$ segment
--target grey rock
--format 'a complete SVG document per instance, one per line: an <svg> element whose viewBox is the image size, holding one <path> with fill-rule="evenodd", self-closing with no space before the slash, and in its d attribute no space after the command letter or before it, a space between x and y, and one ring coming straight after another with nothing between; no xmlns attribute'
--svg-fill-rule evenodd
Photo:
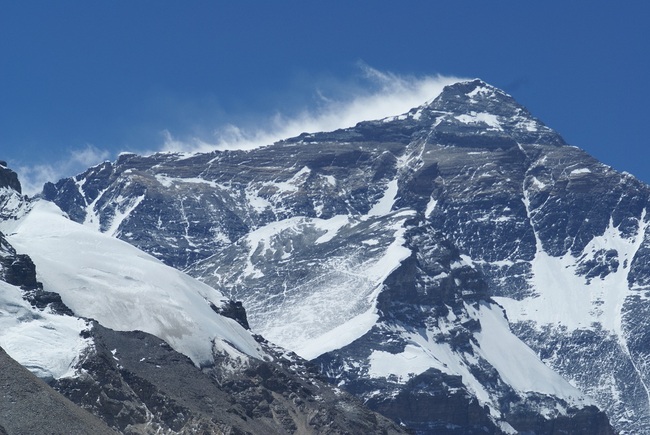
<svg viewBox="0 0 650 435"><path fill-rule="evenodd" d="M0 348L0 433L9 435L68 434L84 435L89 434L117 434L98 418L77 406L50 387L8 356L4 350Z"/></svg>
<svg viewBox="0 0 650 435"><path fill-rule="evenodd" d="M89 410L119 432L130 434L178 433L271 434L299 433L311 434L377 433L390 434L403 433L395 424L369 410L348 394L335 390L309 372L297 358L289 361L277 354L278 361L265 361L251 360L240 368L232 367L226 371L220 370L218 359L214 367L199 369L186 357L174 351L162 340L142 332L116 332L95 324L90 333L94 342L94 349L85 356L81 364L83 376L58 380L54 387L82 407Z"/></svg>

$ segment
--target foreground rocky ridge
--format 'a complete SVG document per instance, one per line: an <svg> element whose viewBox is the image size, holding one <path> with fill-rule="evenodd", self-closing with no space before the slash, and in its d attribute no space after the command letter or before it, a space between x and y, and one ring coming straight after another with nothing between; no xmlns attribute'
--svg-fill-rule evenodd
<svg viewBox="0 0 650 435"><path fill-rule="evenodd" d="M32 434L49 433L82 435L87 434L117 434L102 421L88 412L83 410L62 396L7 355L0 347L0 390L0 434Z"/></svg>
<svg viewBox="0 0 650 435"><path fill-rule="evenodd" d="M316 434L373 433L394 434L403 433L395 424L369 410L351 396L326 384L313 373L308 372L300 361L291 362L278 353L274 361L251 360L245 367L233 369L227 361L216 361L213 367L198 369L188 357L179 354L158 338L142 332L115 332L95 324L90 333L96 347L80 362L81 376L58 380L54 385L56 389L81 406L97 415L122 433L207 433L276 434L295 433Z"/></svg>
<svg viewBox="0 0 650 435"><path fill-rule="evenodd" d="M436 100L402 115L327 133L305 134L258 150L191 154L123 155L114 163L106 162L78 176L45 186L43 197L58 204L74 220L134 244L172 266L180 268L244 304L251 329L313 361L330 381L361 397L371 407L421 433L557 433L612 433L603 408L618 431L634 433L650 431L645 383L647 293L649 286L648 187L627 174L620 174L571 146L503 92L477 80L448 86Z"/></svg>

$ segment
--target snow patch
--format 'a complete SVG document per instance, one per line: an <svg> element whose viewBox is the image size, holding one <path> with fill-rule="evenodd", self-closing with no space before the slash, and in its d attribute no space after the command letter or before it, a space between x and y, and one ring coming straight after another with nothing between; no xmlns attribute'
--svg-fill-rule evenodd
<svg viewBox="0 0 650 435"><path fill-rule="evenodd" d="M477 124L481 123L485 124L489 126L491 130L495 130L502 131L503 129L496 115L484 112L476 112L472 111L468 114L463 114L454 117L462 123L467 124Z"/></svg>
<svg viewBox="0 0 650 435"><path fill-rule="evenodd" d="M350 223L349 216L345 215L338 215L326 220L313 220L319 230L324 230L327 232L318 238L314 243L319 244L325 243L333 239L337 235L339 230Z"/></svg>
<svg viewBox="0 0 650 435"><path fill-rule="evenodd" d="M603 234L592 239L577 258L568 253L560 257L553 257L545 252L537 240L537 252L532 263L532 276L530 283L536 294L520 301L503 297L495 298L506 310L508 317L511 321L535 320L539 325L550 325L566 327L569 332L579 329L593 329L596 322L605 330L621 335L621 310L628 295L631 295L627 278L632 261L642 242L649 224L645 220L645 209L639 221L637 233L631 238L624 238L611 219L609 225ZM587 258L595 252L616 249L619 268L603 278L596 277L588 281L577 269L581 258Z"/></svg>
<svg viewBox="0 0 650 435"><path fill-rule="evenodd" d="M522 393L531 392L552 395L563 399L572 404L583 406L594 403L559 375L544 364L531 349L512 333L502 310L493 305L490 306L483 304L476 308L466 304L467 312L474 318L480 321L481 330L474 335L478 343L473 349L491 364L497 371L502 379L514 389Z"/></svg>
<svg viewBox="0 0 650 435"><path fill-rule="evenodd" d="M580 169L575 169L570 172L570 176L576 175L585 174L591 173L591 170L588 168L578 168Z"/></svg>
<svg viewBox="0 0 650 435"><path fill-rule="evenodd" d="M323 353L345 346L367 332L377 322L376 301L385 280L412 252L404 246L405 220L414 215L413 211L402 210L379 218L364 216L336 216L328 220L305 218L294 218L272 223L249 234L246 238L248 262L239 285L252 288L261 285L255 280L269 280L269 285L276 287L270 294L251 295L244 298L249 310L249 321L253 329L271 341L290 350L307 359L313 359ZM274 250L293 244L291 231L297 234L313 234L313 230L325 232L315 239L310 248L290 259L295 262L305 262L317 258L318 266L299 277L289 276L281 278L284 271L279 271L278 278L263 275L274 269L264 268L267 260L277 254ZM342 227L363 225L369 233L369 244L358 241L349 249L332 248L342 243L349 243L340 234ZM323 252L335 252L333 256L319 257ZM377 237L377 232L382 234L381 241ZM269 304L273 306L273 310L268 309Z"/></svg>
<svg viewBox="0 0 650 435"><path fill-rule="evenodd" d="M336 187L336 179L334 176L328 175L324 175L326 176L322 176L330 186L335 187Z"/></svg>
<svg viewBox="0 0 650 435"><path fill-rule="evenodd" d="M408 343L403 352L396 354L374 350L369 359L370 367L368 372L370 377L378 378L382 377L397 376L398 382L405 383L414 376L422 373L430 368L435 368L446 374L461 376L464 384L477 398L482 404L493 404L490 395L471 372L469 365L464 356L454 351L448 343L437 342L433 330L427 330L425 335L406 331L402 328L395 328L396 332L406 339Z"/></svg>
<svg viewBox="0 0 650 435"><path fill-rule="evenodd" d="M431 197L427 205L425 212L425 217L428 219L431 215L437 205L438 201L432 197Z"/></svg>
<svg viewBox="0 0 650 435"><path fill-rule="evenodd" d="M489 95L493 93L493 92L494 91L489 88L482 86L478 86L465 95L469 97L474 101L472 102L476 102L475 97L482 95Z"/></svg>
<svg viewBox="0 0 650 435"><path fill-rule="evenodd" d="M381 199L372 207L368 213L368 216L382 216L390 213L395 202L398 191L398 180L394 179L388 183L387 187Z"/></svg>
<svg viewBox="0 0 650 435"><path fill-rule="evenodd" d="M118 235L119 228L121 225L140 204L145 198L145 194L134 198L126 198L121 195L115 200L116 207L114 216L111 221L111 226L107 229L106 233L114 237Z"/></svg>
<svg viewBox="0 0 650 435"><path fill-rule="evenodd" d="M405 247L403 220L393 224L394 238L392 242L383 252L380 259L357 265L346 273L353 274L356 285L352 287L335 282L330 285L326 284L297 306L296 315L297 324L290 327L297 333L296 327L302 331L289 342L282 335L277 335L272 328L265 335L272 341L293 350L299 355L308 360L330 351L343 347L368 332L375 324L378 318L376 310L377 298L383 287L383 283L390 274L402 264L400 263L411 255L411 251ZM322 329L323 304L326 304L328 314L340 316L341 323L332 329ZM300 318L307 320L306 324L301 325ZM355 292L351 293L349 288L355 288ZM302 313L309 313L305 318Z"/></svg>
<svg viewBox="0 0 650 435"><path fill-rule="evenodd" d="M16 287L0 281L0 346L13 358L40 378L52 378L57 379L74 376L77 371L75 367L81 354L92 345L92 339L80 337L81 332L88 329L86 322L79 318L54 314L47 310L43 311L34 308L22 298L22 291Z"/></svg>

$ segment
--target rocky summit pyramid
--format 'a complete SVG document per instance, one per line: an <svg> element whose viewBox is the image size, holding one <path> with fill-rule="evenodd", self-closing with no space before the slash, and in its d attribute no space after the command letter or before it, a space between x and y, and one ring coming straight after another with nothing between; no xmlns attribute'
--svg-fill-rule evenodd
<svg viewBox="0 0 650 435"><path fill-rule="evenodd" d="M58 389L122 431L116 412L126 406L157 416L156 424L173 432L204 422L211 412L202 408L181 424L167 417L174 407L156 408L149 399L160 392L162 403L185 404L185 374L197 371L228 390L226 401L248 425L221 417L220 424L257 434L271 427L293 433L368 433L369 429L433 434L568 433L583 434L650 433L649 375L650 247L650 188L630 175L617 172L570 145L507 94L477 79L448 86L431 102L400 115L331 132L307 133L256 150L140 156L129 153L46 187L38 198L27 200L8 195L2 212L8 259L26 253L37 269L32 290L21 290L32 305L55 306L66 315L87 323L75 326L95 347L70 363L71 371L52 377ZM159 358L169 364L184 360L183 370L143 370L136 363ZM125 383L136 396L108 394L106 384ZM93 408L91 401L105 393L115 407ZM301 416L317 410L328 413L314 425ZM267 388L251 399L242 384ZM129 428L148 430L146 424L129 421ZM294 385L283 393L268 385ZM345 406L335 400L346 391L349 395ZM360 403L396 422L393 426ZM218 397L213 389L200 397ZM200 409L194 401L182 409ZM173 356L160 356L161 345ZM282 414L293 422L282 427Z"/></svg>

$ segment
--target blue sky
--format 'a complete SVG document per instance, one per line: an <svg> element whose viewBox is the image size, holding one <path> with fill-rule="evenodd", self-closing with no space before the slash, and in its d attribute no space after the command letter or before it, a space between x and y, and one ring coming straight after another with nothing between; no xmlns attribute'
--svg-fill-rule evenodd
<svg viewBox="0 0 650 435"><path fill-rule="evenodd" d="M584 149L607 164L650 182L649 141L647 137L650 65L650 2L487 1L255 1L68 1L0 0L0 158L19 171L29 191L46 179L71 175L92 164L115 157L119 151L151 152L163 149L204 149L218 145L271 140L285 134L316 128L336 128L364 116L401 113L405 104L422 104L448 77L481 78L513 95L543 122L560 132L568 142Z"/></svg>

